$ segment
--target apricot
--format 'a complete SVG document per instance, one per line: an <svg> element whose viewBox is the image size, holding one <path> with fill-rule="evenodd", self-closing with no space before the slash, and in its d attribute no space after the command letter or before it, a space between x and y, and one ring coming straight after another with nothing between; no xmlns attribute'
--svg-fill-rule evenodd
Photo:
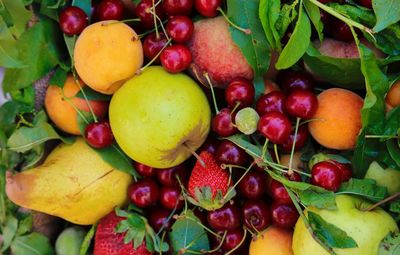
<svg viewBox="0 0 400 255"><path fill-rule="evenodd" d="M361 110L363 106L363 99L355 93L345 89L335 88L331 88L318 95L318 103L319 103L317 111L313 117L314 120L309 123L308 127L311 134L316 141L327 148L341 150L347 150L354 149L359 132L362 126L361 117Z"/></svg>
<svg viewBox="0 0 400 255"><path fill-rule="evenodd" d="M388 92L386 96L386 102L388 106L389 109L391 109L396 107L400 105L400 80L398 80L392 85Z"/></svg>
<svg viewBox="0 0 400 255"><path fill-rule="evenodd" d="M85 28L78 38L74 50L74 63L76 70L83 82L94 90L106 94L113 94L117 89L121 87L124 82L134 76L142 66L143 62L143 53L141 41L136 33L132 28L125 24L117 21L103 21L95 23Z"/></svg>
<svg viewBox="0 0 400 255"><path fill-rule="evenodd" d="M58 128L68 133L76 135L80 134L77 121L77 112L74 106L81 111L90 112L89 103L96 115L100 117L104 117L108 108L108 102L106 101L90 100L88 103L85 99L76 97L76 95L80 89L78 85L75 81L72 75L68 75L63 87L63 88L53 85L48 86L45 98L45 108L50 118ZM81 87L86 86L81 82Z"/></svg>
<svg viewBox="0 0 400 255"><path fill-rule="evenodd" d="M301 170L304 168L304 164L301 160L301 157L302 153L300 152L296 152L293 154L292 163L292 167L297 170ZM284 166L289 167L290 159L290 154L284 154L280 156L280 164Z"/></svg>
<svg viewBox="0 0 400 255"><path fill-rule="evenodd" d="M293 233L292 231L274 226L271 226L258 236L251 241L250 246L249 255L293 255L292 246L292 239Z"/></svg>

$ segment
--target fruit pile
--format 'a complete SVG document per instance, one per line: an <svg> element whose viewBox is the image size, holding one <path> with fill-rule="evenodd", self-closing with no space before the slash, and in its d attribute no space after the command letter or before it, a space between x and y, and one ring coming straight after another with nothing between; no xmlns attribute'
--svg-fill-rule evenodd
<svg viewBox="0 0 400 255"><path fill-rule="evenodd" d="M6 254L25 255L40 254L148 255L152 254L277 255L375 255L398 254L400 210L400 88L400 4L391 0L123 0L37 1L3 0L0 23L4 40L0 42L0 65L6 69L2 87L10 99L0 107L0 250Z"/></svg>

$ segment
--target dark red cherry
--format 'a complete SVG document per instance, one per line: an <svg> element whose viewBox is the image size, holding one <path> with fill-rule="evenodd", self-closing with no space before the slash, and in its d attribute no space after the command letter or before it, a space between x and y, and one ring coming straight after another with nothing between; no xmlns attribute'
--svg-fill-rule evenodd
<svg viewBox="0 0 400 255"><path fill-rule="evenodd" d="M336 165L339 169L341 173L341 177L342 182L346 182L350 180L352 176L351 164L342 163L332 160L328 162L330 162Z"/></svg>
<svg viewBox="0 0 400 255"><path fill-rule="evenodd" d="M289 181L300 182L302 181L300 174L299 174L295 172L291 173L291 175L287 174L285 174L285 176Z"/></svg>
<svg viewBox="0 0 400 255"><path fill-rule="evenodd" d="M134 162L134 167L139 174L144 177L151 177L155 175L155 171L158 171L152 167L142 164L138 162Z"/></svg>
<svg viewBox="0 0 400 255"><path fill-rule="evenodd" d="M303 119L308 119L312 118L317 110L318 106L318 99L314 93L306 90L297 89L292 92L287 96L285 105L287 111L290 116Z"/></svg>
<svg viewBox="0 0 400 255"><path fill-rule="evenodd" d="M273 91L269 93L264 95L263 95L257 100L256 105L256 109L257 113L261 116L269 112L275 112L285 113L285 95L283 92L279 91Z"/></svg>
<svg viewBox="0 0 400 255"><path fill-rule="evenodd" d="M162 206L167 209L174 210L176 207L176 210L180 210L183 206L184 203L183 198L181 200L181 188L177 187L162 187L160 191L160 202Z"/></svg>
<svg viewBox="0 0 400 255"><path fill-rule="evenodd" d="M283 91L287 94L291 93L293 90L297 89L301 89L311 91L313 91L316 82L312 75L309 74L309 73L287 69L283 71L279 72L277 79L278 83L283 89Z"/></svg>
<svg viewBox="0 0 400 255"><path fill-rule="evenodd" d="M85 138L89 145L90 145L95 148L104 148L110 146L113 142L114 138L110 125L108 121L99 121L101 122L92 123L86 126L85 131Z"/></svg>
<svg viewBox="0 0 400 255"><path fill-rule="evenodd" d="M181 16L174 16L170 18L167 24L166 29L167 34L169 35L174 42L180 43L184 43L190 40L193 34L194 30L194 25L191 19L187 16L179 15Z"/></svg>
<svg viewBox="0 0 400 255"><path fill-rule="evenodd" d="M235 134L238 133L238 129L234 126L233 122L235 115L229 108L224 108L212 118L211 127L213 131L214 132L218 135L222 137L227 137Z"/></svg>
<svg viewBox="0 0 400 255"><path fill-rule="evenodd" d="M266 203L261 200L248 200L250 201L246 201L243 205L243 215L244 223L248 228L252 230L254 229L258 231L261 231L265 229L270 225L271 221L270 211Z"/></svg>
<svg viewBox="0 0 400 255"><path fill-rule="evenodd" d="M332 18L332 19L330 22L328 30L332 37L338 40L346 42L350 42L354 40L354 38L350 28L347 24L340 20L335 18Z"/></svg>
<svg viewBox="0 0 400 255"><path fill-rule="evenodd" d="M291 123L289 119L283 114L279 112L270 112L263 115L260 119L258 123L258 131L266 138L270 141L275 144L282 144L286 142L289 138L291 131Z"/></svg>
<svg viewBox="0 0 400 255"><path fill-rule="evenodd" d="M152 208L152 209L149 214L149 223L156 233L160 231L161 229L165 230L169 230L171 228L173 219L169 219L171 212L168 210L162 208L156 207L158 208Z"/></svg>
<svg viewBox="0 0 400 255"><path fill-rule="evenodd" d="M319 186L328 190L334 191L334 192L338 190L342 182L342 178L340 169L334 164L330 162L326 161L323 161L316 164L312 167L311 174L311 183L317 186Z"/></svg>
<svg viewBox="0 0 400 255"><path fill-rule="evenodd" d="M188 179L188 169L182 164L179 165L174 167L163 169L156 169L156 175L159 182L163 185L171 187L179 187L179 183L177 178L180 178L179 179L183 185L185 185Z"/></svg>
<svg viewBox="0 0 400 255"><path fill-rule="evenodd" d="M373 8L372 4L372 0L358 0L358 4L367 8L371 9Z"/></svg>
<svg viewBox="0 0 400 255"><path fill-rule="evenodd" d="M299 215L294 205L292 204L289 205L285 204L280 204L276 202L273 202L271 208L272 221L274 225L279 226L277 227L285 228L289 229L294 227L299 217Z"/></svg>
<svg viewBox="0 0 400 255"><path fill-rule="evenodd" d="M209 17L209 18L217 16L218 13L217 10L221 5L222 0L195 0L195 7L196 9L202 16Z"/></svg>
<svg viewBox="0 0 400 255"><path fill-rule="evenodd" d="M153 13L153 0L141 0L139 4L137 5L135 10L137 15L141 21L142 25L147 29L151 29L155 26ZM164 20L165 16L164 10L163 9L161 4L157 5L155 9L156 11L156 16L160 19L159 21L157 18L156 20L157 24L160 24L160 20L161 20ZM154 1L155 4L157 2L155 1Z"/></svg>
<svg viewBox="0 0 400 255"><path fill-rule="evenodd" d="M193 5L193 0L163 0L163 7L167 14L167 15L171 16L182 15L189 15L191 12Z"/></svg>
<svg viewBox="0 0 400 255"><path fill-rule="evenodd" d="M281 204L292 204L292 201L286 189L283 184L275 180L271 180L270 185L270 189L271 197L276 201Z"/></svg>
<svg viewBox="0 0 400 255"><path fill-rule="evenodd" d="M145 57L149 60L151 60L155 58L159 53L166 45L168 41L164 34L160 32L158 38L155 32L146 36L143 41L143 50ZM160 63L160 60L159 55L155 61L155 63Z"/></svg>
<svg viewBox="0 0 400 255"><path fill-rule="evenodd" d="M145 179L141 179L136 182L131 184L128 188L128 196L131 202L135 205L141 208L149 207L149 206L153 205L158 201L159 195L159 189L157 184L153 179L147 178L143 178Z"/></svg>
<svg viewBox="0 0 400 255"><path fill-rule="evenodd" d="M61 29L63 33L70 36L80 34L83 30L88 24L88 17L84 11L80 8L75 6L70 6L63 9L60 14L59 21L60 29Z"/></svg>
<svg viewBox="0 0 400 255"><path fill-rule="evenodd" d="M120 0L103 0L97 5L95 10L97 19L102 20L122 20L124 15L124 5L122 1Z"/></svg>
<svg viewBox="0 0 400 255"><path fill-rule="evenodd" d="M244 237L244 231L242 228L238 228L233 230L228 230L224 240L222 244L222 250L226 253L230 251L235 249L235 250L240 248L240 246L244 246L243 245L242 241ZM223 232L219 234L223 235Z"/></svg>
<svg viewBox="0 0 400 255"><path fill-rule="evenodd" d="M246 198L251 199L259 199L263 197L265 195L267 180L265 173L256 171L251 171L239 182L238 186L238 190L239 194Z"/></svg>
<svg viewBox="0 0 400 255"><path fill-rule="evenodd" d="M296 137L295 151L296 151L304 147L307 141L309 134L308 130L307 125L300 125L298 128L297 134ZM283 151L288 153L291 152L292 148L295 138L295 130L293 129L291 134L290 134L289 138L286 142L281 145L281 147Z"/></svg>
<svg viewBox="0 0 400 255"><path fill-rule="evenodd" d="M227 140L223 140L219 146L216 153L215 152L215 156L218 162L225 164L242 166L246 164L248 161L248 156L246 152L241 148L232 142Z"/></svg>
<svg viewBox="0 0 400 255"><path fill-rule="evenodd" d="M221 208L213 211L209 211L207 216L207 220L209 224L214 230L219 231L232 230L241 226L242 222L241 212L240 211L238 207L234 204L227 203Z"/></svg>
<svg viewBox="0 0 400 255"><path fill-rule="evenodd" d="M201 147L200 147L199 151L207 151L211 153L211 154L215 154L217 150L219 145L220 145L220 141L214 138L209 136Z"/></svg>
<svg viewBox="0 0 400 255"><path fill-rule="evenodd" d="M161 63L165 70L166 70L171 73L178 73L183 71L189 67L192 61L192 56L190 51L188 47L182 44L175 44L165 48L165 50L161 53L160 57Z"/></svg>
<svg viewBox="0 0 400 255"><path fill-rule="evenodd" d="M242 108L251 106L254 100L255 94L255 90L253 85L252 82L246 79L242 78L236 78L229 83L225 91L225 98L228 105L232 110L238 103L239 105L239 109Z"/></svg>

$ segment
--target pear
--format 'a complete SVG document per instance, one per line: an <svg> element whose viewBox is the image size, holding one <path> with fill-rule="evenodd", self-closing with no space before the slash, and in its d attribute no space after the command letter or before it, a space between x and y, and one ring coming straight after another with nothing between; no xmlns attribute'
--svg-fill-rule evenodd
<svg viewBox="0 0 400 255"><path fill-rule="evenodd" d="M123 205L127 198L127 189L133 178L128 174L114 168L103 160L82 138L77 138L75 142L71 145L61 144L52 151L43 164L38 167L18 173L13 176L11 172L7 172L6 183L6 191L9 198L17 205L52 215L60 217L72 223L83 225L89 225L94 223L111 211L117 206Z"/></svg>

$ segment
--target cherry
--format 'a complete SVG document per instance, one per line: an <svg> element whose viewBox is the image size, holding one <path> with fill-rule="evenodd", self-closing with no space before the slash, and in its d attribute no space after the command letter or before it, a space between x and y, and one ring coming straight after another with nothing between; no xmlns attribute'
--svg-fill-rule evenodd
<svg viewBox="0 0 400 255"><path fill-rule="evenodd" d="M228 252L234 249L239 249L238 245L242 246L244 244L241 244L242 241L244 237L244 230L240 228L239 228L232 230L228 230L224 240L221 247L223 251ZM220 233L220 235L223 235L223 233Z"/></svg>
<svg viewBox="0 0 400 255"><path fill-rule="evenodd" d="M75 6L69 6L62 10L60 14L59 21L60 29L61 29L63 33L70 36L80 34L83 30L88 24L88 17L84 11L80 8Z"/></svg>
<svg viewBox="0 0 400 255"><path fill-rule="evenodd" d="M372 4L372 0L358 0L358 4L367 8L371 9L373 8Z"/></svg>
<svg viewBox="0 0 400 255"><path fill-rule="evenodd" d="M213 211L209 211L207 217L208 222L211 227L212 228L217 231L219 231L232 230L241 226L242 222L241 214L239 208L234 204L227 203L221 208Z"/></svg>
<svg viewBox="0 0 400 255"><path fill-rule="evenodd" d="M181 197L181 189L178 187L162 187L160 193L160 202L164 208L168 209L173 210L176 208L176 210L180 210L183 206L184 202L180 197Z"/></svg>
<svg viewBox="0 0 400 255"><path fill-rule="evenodd" d="M102 0L96 7L96 17L100 20L120 20L123 18L124 14L124 5L122 1L120 0Z"/></svg>
<svg viewBox="0 0 400 255"><path fill-rule="evenodd" d="M338 19L334 18L332 18L328 27L329 34L334 38L338 40L346 42L350 42L354 40L354 38L350 28L346 23Z"/></svg>
<svg viewBox="0 0 400 255"><path fill-rule="evenodd" d="M244 203L243 208L243 214L244 224L250 229L256 229L257 231L261 231L265 229L269 226L271 222L270 211L266 203L260 200L254 200L256 201L249 200Z"/></svg>
<svg viewBox="0 0 400 255"><path fill-rule="evenodd" d="M312 91L314 90L315 82L313 76L308 73L299 71L295 71L290 69L279 72L277 79L279 85L280 84L286 94L288 94L292 92L292 91L296 89L300 89Z"/></svg>
<svg viewBox="0 0 400 255"><path fill-rule="evenodd" d="M330 162L326 161L323 161L316 164L312 167L311 174L311 183L317 186L319 186L332 191L337 191L339 188L342 182L342 178L340 169L334 164Z"/></svg>
<svg viewBox="0 0 400 255"><path fill-rule="evenodd" d="M346 182L350 180L352 176L351 164L341 163L334 160L332 160L328 162L330 162L334 164L339 168L341 175L341 180L342 182Z"/></svg>
<svg viewBox="0 0 400 255"><path fill-rule="evenodd" d="M285 176L288 180L296 182L301 182L302 180L302 179L299 173L294 172L292 173L289 175L290 174L285 174Z"/></svg>
<svg viewBox="0 0 400 255"><path fill-rule="evenodd" d="M158 38L155 32L146 36L143 41L143 50L145 57L149 60L151 60L155 58L158 54L165 46L168 42L168 41L164 34L160 32ZM160 63L160 60L158 56L154 63Z"/></svg>
<svg viewBox="0 0 400 255"><path fill-rule="evenodd" d="M264 95L263 95L257 100L256 105L256 109L257 113L261 116L269 112L274 112L274 111L282 113L285 113L285 95L283 92L279 91L273 91L269 93Z"/></svg>
<svg viewBox="0 0 400 255"><path fill-rule="evenodd" d="M144 177L151 177L155 175L155 170L154 168L143 164L138 162L134 162L134 167L139 174Z"/></svg>
<svg viewBox="0 0 400 255"><path fill-rule="evenodd" d="M222 0L195 0L195 7L198 12L203 16L211 18L217 16L218 12L217 11L218 7L220 7Z"/></svg>
<svg viewBox="0 0 400 255"><path fill-rule="evenodd" d="M161 63L165 70L166 70L171 73L178 73L183 71L189 67L192 61L192 56L190 51L188 47L182 44L177 44L166 47L165 50L161 53L160 57Z"/></svg>
<svg viewBox="0 0 400 255"><path fill-rule="evenodd" d="M284 228L293 228L295 225L299 217L299 215L294 205L292 204L288 205L286 204L280 204L276 202L273 202L271 206L271 210L272 220L273 224L279 227Z"/></svg>
<svg viewBox="0 0 400 255"><path fill-rule="evenodd" d="M314 115L317 110L318 106L318 99L314 93L306 90L297 89L290 93L286 99L286 107L288 114L294 117L305 119L310 119Z"/></svg>
<svg viewBox="0 0 400 255"><path fill-rule="evenodd" d="M180 163L180 165L174 167L163 169L157 169L156 174L158 180L162 185L172 187L179 187L179 183L177 179L177 176L181 182L185 185L188 179L188 171L184 165Z"/></svg>
<svg viewBox="0 0 400 255"><path fill-rule="evenodd" d="M163 0L163 7L166 12L169 16L182 15L189 15L191 12L193 5L193 0Z"/></svg>
<svg viewBox="0 0 400 255"><path fill-rule="evenodd" d="M260 119L258 123L258 129L261 134L273 143L278 144L282 144L286 142L289 138L291 131L291 123L289 119L283 114L279 112L270 112L263 115Z"/></svg>
<svg viewBox="0 0 400 255"><path fill-rule="evenodd" d="M166 27L166 31L173 41L177 42L178 43L184 43L190 40L193 34L194 30L194 25L191 19L187 16L180 15L182 16L174 16L170 18L168 22Z"/></svg>
<svg viewBox="0 0 400 255"><path fill-rule="evenodd" d="M225 141L222 141L217 150L215 154L217 161L224 164L237 165L241 166L246 164L248 160L248 156L246 152L241 148L232 142L227 140L223 140Z"/></svg>
<svg viewBox="0 0 400 255"><path fill-rule="evenodd" d="M211 153L211 154L215 154L219 145L220 145L220 141L216 139L209 136L204 143L200 148L199 151L207 151Z"/></svg>
<svg viewBox="0 0 400 255"><path fill-rule="evenodd" d="M88 144L95 148L104 148L110 146L113 142L114 138L110 125L108 121L99 121L101 122L94 123L90 123L90 124L86 126L84 135L86 140Z"/></svg>
<svg viewBox="0 0 400 255"><path fill-rule="evenodd" d="M309 134L308 130L307 125L300 125L298 128L298 130L296 138L295 151L296 151L304 147L307 141ZM295 137L295 130L292 130L292 132L290 135L288 140L284 143L281 146L284 152L291 152Z"/></svg>
<svg viewBox="0 0 400 255"><path fill-rule="evenodd" d="M149 223L157 234L163 227L163 230L168 230L171 228L172 224L172 217L169 221L168 219L170 216L171 212L165 209L156 207L158 208L152 208L152 209L149 214Z"/></svg>
<svg viewBox="0 0 400 255"><path fill-rule="evenodd" d="M220 112L215 115L212 120L211 125L212 130L218 135L222 137L227 137L236 134L239 130L234 126L233 121L235 116L229 108L223 108Z"/></svg>
<svg viewBox="0 0 400 255"><path fill-rule="evenodd" d="M149 207L149 206L153 205L158 201L159 195L159 189L157 183L152 179L148 178L144 178L136 182L131 184L128 188L128 196L131 202L135 205L141 208Z"/></svg>
<svg viewBox="0 0 400 255"><path fill-rule="evenodd" d="M264 194L266 190L267 179L265 173L253 171L251 171L239 182L238 187L238 192L244 197L250 199L261 199Z"/></svg>
<svg viewBox="0 0 400 255"><path fill-rule="evenodd" d="M253 102L255 95L255 90L253 85L252 82L246 79L242 78L236 78L229 83L225 91L225 98L228 105L228 107L233 108L238 104L239 104L239 109L242 108L251 106Z"/></svg>
<svg viewBox="0 0 400 255"><path fill-rule="evenodd" d="M292 201L286 189L282 183L275 180L271 180L270 185L270 191L272 198L276 201L281 204L292 204Z"/></svg>
<svg viewBox="0 0 400 255"><path fill-rule="evenodd" d="M154 27L155 26L154 22L153 7L153 0L141 0L139 4L137 5L135 10L137 15L141 21L141 22L146 29L150 29ZM165 19L165 14L162 5L157 5L155 8L156 16L161 20ZM156 19L158 23L160 21Z"/></svg>

